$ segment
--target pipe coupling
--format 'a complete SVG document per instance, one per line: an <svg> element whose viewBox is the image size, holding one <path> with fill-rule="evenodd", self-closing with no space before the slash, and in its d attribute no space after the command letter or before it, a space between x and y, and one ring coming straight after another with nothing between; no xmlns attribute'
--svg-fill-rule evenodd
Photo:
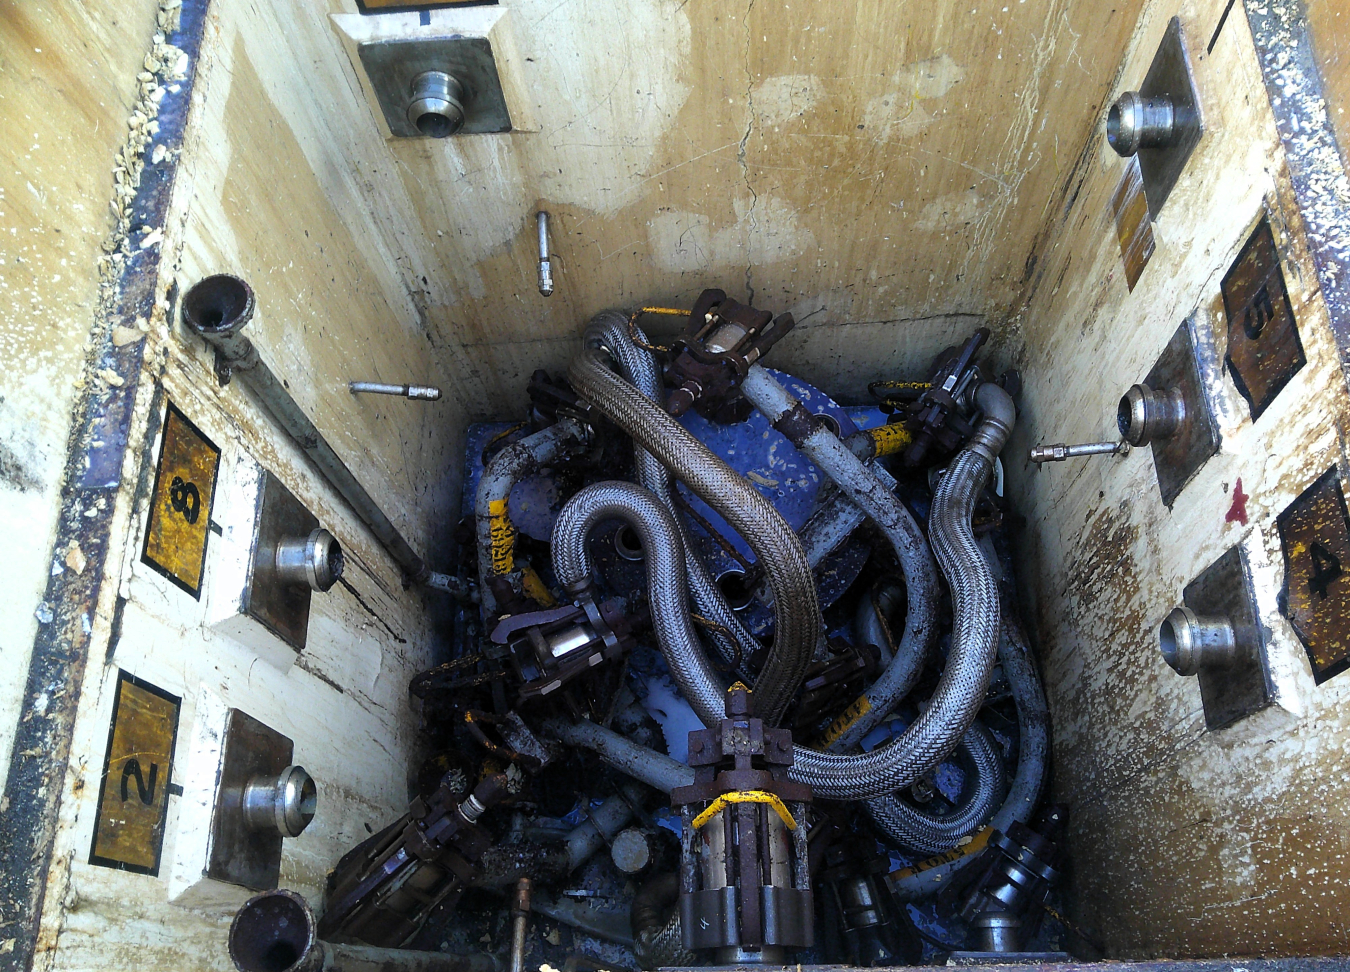
<svg viewBox="0 0 1350 972"><path fill-rule="evenodd" d="M340 544L332 534L323 529L316 529L306 537L289 537L278 541L275 553L275 568L278 579L284 584L296 586L306 586L315 591L327 593L343 574L344 557Z"/></svg>
<svg viewBox="0 0 1350 972"><path fill-rule="evenodd" d="M1201 616L1189 608L1182 606L1173 610L1162 623L1159 633L1160 650L1166 663L1178 674L1184 676L1197 675L1202 668L1222 668L1233 664L1238 658L1238 646L1234 629L1227 617Z"/></svg>
<svg viewBox="0 0 1350 972"><path fill-rule="evenodd" d="M1187 418L1186 406L1181 389L1167 389L1155 390L1144 384L1135 384L1122 397L1118 405L1117 422L1120 435L1133 446L1145 446L1156 440L1166 440L1177 434L1185 425Z"/></svg>
<svg viewBox="0 0 1350 972"><path fill-rule="evenodd" d="M245 785L242 803L243 815L249 830L278 833L283 837L292 838L300 835L314 818L317 801L317 787L311 776L299 765L288 766L276 776L260 776L250 779Z"/></svg>
<svg viewBox="0 0 1350 972"><path fill-rule="evenodd" d="M1142 148L1156 148L1165 147L1175 142L1178 135L1173 102L1169 97L1144 97L1133 91L1121 95L1108 111L1106 139L1114 151L1123 158L1133 156Z"/></svg>
<svg viewBox="0 0 1350 972"><path fill-rule="evenodd" d="M463 126L465 119L464 103L465 98L463 86L453 75L442 71L428 71L418 75L411 84L411 96L406 112L408 122L426 137L443 138L456 134Z"/></svg>

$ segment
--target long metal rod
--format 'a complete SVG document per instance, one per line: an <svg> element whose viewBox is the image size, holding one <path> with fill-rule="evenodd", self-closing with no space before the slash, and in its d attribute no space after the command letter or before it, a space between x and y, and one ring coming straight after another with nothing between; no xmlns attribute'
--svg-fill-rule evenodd
<svg viewBox="0 0 1350 972"><path fill-rule="evenodd" d="M350 381L349 386L350 394L375 394L404 397L413 400L435 401L441 397L441 390L433 386L426 386L406 384L402 385L362 381Z"/></svg>
<svg viewBox="0 0 1350 972"><path fill-rule="evenodd" d="M526 940L528 917L531 907L531 880L525 876L518 880L512 909L513 923L513 931L510 972L524 972Z"/></svg>
<svg viewBox="0 0 1350 972"><path fill-rule="evenodd" d="M537 215L538 249L539 262L538 271L538 287L540 294L546 297L552 295L554 284L550 257L549 236L549 214L545 211L539 211Z"/></svg>
<svg viewBox="0 0 1350 972"><path fill-rule="evenodd" d="M262 359L251 341L240 333L252 317L255 296L246 282L230 275L214 275L199 282L187 291L183 300L183 318L186 325L214 347L219 355L217 369L223 381L238 373L263 406L298 445L325 478L350 505L412 582L422 583L430 572L422 558L418 556Z"/></svg>
<svg viewBox="0 0 1350 972"><path fill-rule="evenodd" d="M1120 440L1068 445L1061 443L1037 446L1030 450L1029 460L1036 463L1067 461L1067 459L1100 455L1127 455L1131 448L1128 442Z"/></svg>

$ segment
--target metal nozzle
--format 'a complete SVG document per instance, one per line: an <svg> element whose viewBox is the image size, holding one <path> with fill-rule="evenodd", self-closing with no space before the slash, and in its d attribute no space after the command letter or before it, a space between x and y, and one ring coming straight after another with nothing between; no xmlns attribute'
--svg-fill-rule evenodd
<svg viewBox="0 0 1350 972"><path fill-rule="evenodd" d="M540 294L546 297L551 295L554 289L554 284L551 264L548 232L549 214L545 211L539 211L537 215L538 245L539 249L538 286Z"/></svg>
<svg viewBox="0 0 1350 972"><path fill-rule="evenodd" d="M1126 456L1132 448L1128 442L1122 441L1106 441L1069 445L1062 443L1037 446L1030 450L1029 459L1033 463L1060 462L1072 458L1100 455L1113 455Z"/></svg>

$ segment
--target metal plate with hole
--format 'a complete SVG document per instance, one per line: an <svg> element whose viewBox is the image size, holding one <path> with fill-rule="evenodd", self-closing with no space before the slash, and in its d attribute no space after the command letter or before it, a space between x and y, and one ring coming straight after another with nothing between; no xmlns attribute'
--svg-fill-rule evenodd
<svg viewBox="0 0 1350 972"><path fill-rule="evenodd" d="M1274 691L1266 650L1268 634L1259 624L1249 571L1241 547L1235 546L1227 551L1186 587L1183 593L1183 603L1201 616L1225 616L1232 625L1242 661L1224 668L1202 668L1197 676L1202 697L1207 729L1212 731L1224 728L1268 706Z"/></svg>
<svg viewBox="0 0 1350 972"><path fill-rule="evenodd" d="M239 710L231 708L227 716L212 826L211 848L207 877L256 890L270 890L278 886L283 837L276 831L250 830L245 820L242 803L245 784L256 776L275 776L291 764L294 741Z"/></svg>
<svg viewBox="0 0 1350 972"><path fill-rule="evenodd" d="M1177 136L1171 144L1164 147L1141 148L1138 153L1149 210L1156 219L1203 133L1201 109L1181 22L1176 16L1170 21L1139 92L1142 98L1171 98Z"/></svg>
<svg viewBox="0 0 1350 972"><path fill-rule="evenodd" d="M442 71L452 74L464 88L465 121L458 134L500 133L510 131L512 126L489 40L481 37L419 37L366 42L358 45L358 53L391 133L396 137L424 137L409 121L406 114L414 78L427 71Z"/></svg>
<svg viewBox="0 0 1350 972"><path fill-rule="evenodd" d="M1226 363L1237 389L1247 401L1254 421L1265 411L1306 361L1268 216L1264 214L1224 277L1221 288L1228 327L1228 348Z"/></svg>
<svg viewBox="0 0 1350 972"><path fill-rule="evenodd" d="M1200 375L1196 358L1192 322L1188 319L1177 330L1143 383L1154 389L1180 389L1186 410L1186 419L1175 434L1165 439L1154 439L1151 445L1159 488L1163 502L1170 508L1185 486L1206 461L1219 451L1220 437Z"/></svg>
<svg viewBox="0 0 1350 972"><path fill-rule="evenodd" d="M247 613L297 650L304 650L312 592L307 586L281 583L275 571L275 552L278 541L290 537L306 537L319 526L318 521L273 474L265 471L257 531L252 552L252 566L247 594Z"/></svg>
<svg viewBox="0 0 1350 972"><path fill-rule="evenodd" d="M1333 466L1276 518L1285 561L1285 585L1280 605L1306 649L1316 683L1322 683L1350 667L1350 575L1343 569L1350 564L1350 518L1338 472Z"/></svg>

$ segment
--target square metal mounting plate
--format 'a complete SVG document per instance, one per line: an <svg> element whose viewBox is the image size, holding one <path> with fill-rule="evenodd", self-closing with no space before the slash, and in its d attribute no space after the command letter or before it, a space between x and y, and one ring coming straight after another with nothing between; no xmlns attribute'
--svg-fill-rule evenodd
<svg viewBox="0 0 1350 972"><path fill-rule="evenodd" d="M302 651L306 643L311 594L310 587L280 583L275 572L275 550L278 542L288 537L306 537L319 526L318 521L273 474L265 471L246 599L246 612L298 651Z"/></svg>
<svg viewBox="0 0 1350 972"><path fill-rule="evenodd" d="M1144 98L1168 97L1172 100L1177 137L1174 143L1166 147L1141 148L1138 153L1149 211L1156 219L1200 138L1203 132L1200 103L1180 19L1173 16L1138 93Z"/></svg>
<svg viewBox="0 0 1350 972"><path fill-rule="evenodd" d="M444 71L453 75L464 88L465 122L457 134L478 134L508 132L513 128L505 100L490 41L482 37L418 37L364 42L358 45L358 53L391 133L396 137L426 137L405 117L413 80L426 71Z"/></svg>
<svg viewBox="0 0 1350 972"><path fill-rule="evenodd" d="M1201 616L1225 616L1232 624L1243 661L1226 668L1202 668L1198 675L1207 728L1212 731L1224 728L1268 706L1272 701L1274 689L1267 658L1267 632L1260 624L1255 606L1250 573L1240 546L1233 546L1183 589L1183 603Z"/></svg>
<svg viewBox="0 0 1350 972"><path fill-rule="evenodd" d="M275 889L278 884L283 839L280 833L249 830L245 822L242 806L244 788L249 779L262 775L275 776L292 763L294 741L237 709L230 709L227 716L212 826L212 835L207 877L260 891Z"/></svg>
<svg viewBox="0 0 1350 972"><path fill-rule="evenodd" d="M1154 389L1180 389L1186 409L1187 420L1174 436L1152 442L1155 469L1163 503L1170 508L1186 484L1209 458L1218 453L1220 437L1199 371L1191 325L1188 319L1177 330L1143 383Z"/></svg>

